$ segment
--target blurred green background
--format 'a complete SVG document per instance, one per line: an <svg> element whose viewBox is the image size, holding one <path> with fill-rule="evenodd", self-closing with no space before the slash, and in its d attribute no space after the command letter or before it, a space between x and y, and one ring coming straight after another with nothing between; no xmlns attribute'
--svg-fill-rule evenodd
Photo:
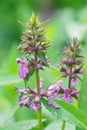
<svg viewBox="0 0 87 130"><path fill-rule="evenodd" d="M31 17L32 12L35 12L35 14L40 15L41 21L48 19L50 19L47 25L46 24L48 38L51 40L51 45L48 52L48 55L50 59L50 64L55 67L58 67L58 60L61 56L61 52L63 47L68 44L73 37L77 37L83 47L83 52L86 57L87 51L86 53L87 47L87 0L0 0L0 114L1 120L6 118L6 113L8 113L17 103L17 98L18 96L14 90L14 86L16 85L20 87L24 85L22 81L19 79L18 74L18 66L16 62L16 59L19 55L16 49L18 44L20 43L20 37L22 33L23 27L17 22L20 21L26 22L27 17ZM14 119L12 120L21 120L33 118L36 118L36 116L32 110L28 110L27 108L19 108L15 113ZM51 84L50 83L50 81L54 81L57 77L58 75L55 69L51 74L48 69L45 73L48 76L43 78L46 78L45 85ZM47 115L45 110L44 116L46 116L46 118L49 118L49 114ZM30 83L34 86L36 84L33 84L33 79L31 79ZM43 71L41 74L43 75ZM51 75L49 78L49 74Z"/></svg>

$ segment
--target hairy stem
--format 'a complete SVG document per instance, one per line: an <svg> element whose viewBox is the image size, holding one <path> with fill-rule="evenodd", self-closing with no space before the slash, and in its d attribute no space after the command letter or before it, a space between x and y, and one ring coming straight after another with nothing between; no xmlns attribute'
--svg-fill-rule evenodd
<svg viewBox="0 0 87 130"><path fill-rule="evenodd" d="M38 109L37 113L38 119L38 130L42 130L42 113L41 109Z"/></svg>
<svg viewBox="0 0 87 130"><path fill-rule="evenodd" d="M42 130L42 113L41 108L37 110L37 114L38 122L38 130ZM38 96L40 97L40 80L39 71L40 70L36 69L36 79L37 91ZM35 52L35 60L37 64L37 57ZM41 100L40 103L41 105Z"/></svg>
<svg viewBox="0 0 87 130"><path fill-rule="evenodd" d="M71 84L71 82L72 76L71 78L72 74L72 67L70 67L70 71L69 80L68 88L70 88Z"/></svg>
<svg viewBox="0 0 87 130"><path fill-rule="evenodd" d="M38 130L42 130L42 113L41 109L38 109L37 113L38 119ZM39 70L36 70L36 76L37 88L37 92L40 97L40 81L39 74ZM41 103L41 102L40 101L40 103Z"/></svg>
<svg viewBox="0 0 87 130"><path fill-rule="evenodd" d="M36 70L36 78L37 90L37 94L40 95L40 79L39 74L39 70Z"/></svg>
<svg viewBox="0 0 87 130"><path fill-rule="evenodd" d="M63 119L62 126L61 130L65 130L65 125L66 121L64 120Z"/></svg>

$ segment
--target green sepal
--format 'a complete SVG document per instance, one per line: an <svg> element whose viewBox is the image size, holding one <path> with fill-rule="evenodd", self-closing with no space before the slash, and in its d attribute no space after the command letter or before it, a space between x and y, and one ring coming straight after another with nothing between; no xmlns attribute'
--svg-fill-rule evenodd
<svg viewBox="0 0 87 130"><path fill-rule="evenodd" d="M31 21L32 26L35 26L37 22L37 18L34 13L33 11Z"/></svg>
<svg viewBox="0 0 87 130"><path fill-rule="evenodd" d="M29 72L25 78L24 79L25 85L26 85L32 75L33 75L34 71L34 67L32 66L29 67Z"/></svg>
<svg viewBox="0 0 87 130"><path fill-rule="evenodd" d="M48 63L45 52L41 51L39 52L38 52L37 56L39 57L44 64L45 66L49 67Z"/></svg>

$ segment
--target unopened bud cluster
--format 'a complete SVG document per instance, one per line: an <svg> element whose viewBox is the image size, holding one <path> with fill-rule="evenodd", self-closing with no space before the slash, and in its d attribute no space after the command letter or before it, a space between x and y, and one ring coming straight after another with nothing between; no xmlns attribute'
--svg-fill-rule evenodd
<svg viewBox="0 0 87 130"><path fill-rule="evenodd" d="M17 48L18 50L26 55L26 59L24 62L24 59L17 60L21 65L20 70L19 68L19 73L21 73L22 67L27 70L27 66L28 68L30 70L25 72L26 74L26 75L20 74L20 78L25 78L27 74L29 74L29 72L32 73L29 71L34 71L35 67L37 69L43 69L43 66L48 66L48 63L47 58L45 54L46 51L49 46L49 41L46 37L46 32L43 26L44 26L44 23L40 23L38 20L38 16L37 18L34 13L33 13L31 18L29 19L28 23L24 24L24 25L26 28L21 38L21 42Z"/></svg>

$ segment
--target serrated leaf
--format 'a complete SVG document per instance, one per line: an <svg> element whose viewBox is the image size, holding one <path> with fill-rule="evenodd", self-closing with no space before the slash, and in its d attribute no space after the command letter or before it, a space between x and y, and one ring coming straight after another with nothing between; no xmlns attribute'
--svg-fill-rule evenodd
<svg viewBox="0 0 87 130"><path fill-rule="evenodd" d="M71 104L61 100L56 100L56 101L60 106L67 114L69 118L70 119L76 124L74 125L79 125L81 127L87 130L87 119L85 115L77 108Z"/></svg>
<svg viewBox="0 0 87 130"><path fill-rule="evenodd" d="M4 86L13 84L22 82L22 80L18 77L20 76L7 74L3 74L1 75L0 76L0 86Z"/></svg>
<svg viewBox="0 0 87 130"><path fill-rule="evenodd" d="M49 106L47 102L44 98L43 103L43 105L57 118L59 118L63 120L65 120L75 125L76 126L87 128L86 124L87 126L87 123L85 119L86 117L82 114L84 113L80 112L81 111L72 105L61 100L55 101L59 104L57 105L60 105L61 109L57 109L53 108L50 104Z"/></svg>
<svg viewBox="0 0 87 130"><path fill-rule="evenodd" d="M47 100L43 99L42 101L44 106L48 109L48 110L55 118L59 118L59 119L68 121L70 123L75 125L76 124L72 119L71 121L70 117L68 117L67 113L62 109L56 109L51 105L48 104ZM77 124L78 126L80 125L78 124Z"/></svg>
<svg viewBox="0 0 87 130"><path fill-rule="evenodd" d="M37 124L37 120L27 120L23 121L15 122L11 124L0 129L1 130L30 130L31 128L36 126Z"/></svg>
<svg viewBox="0 0 87 130"><path fill-rule="evenodd" d="M81 88L80 93L78 104L79 109L86 115L87 118L87 81L86 76L87 78L87 73L85 73L83 77ZM80 128L76 128L76 130L82 130Z"/></svg>

